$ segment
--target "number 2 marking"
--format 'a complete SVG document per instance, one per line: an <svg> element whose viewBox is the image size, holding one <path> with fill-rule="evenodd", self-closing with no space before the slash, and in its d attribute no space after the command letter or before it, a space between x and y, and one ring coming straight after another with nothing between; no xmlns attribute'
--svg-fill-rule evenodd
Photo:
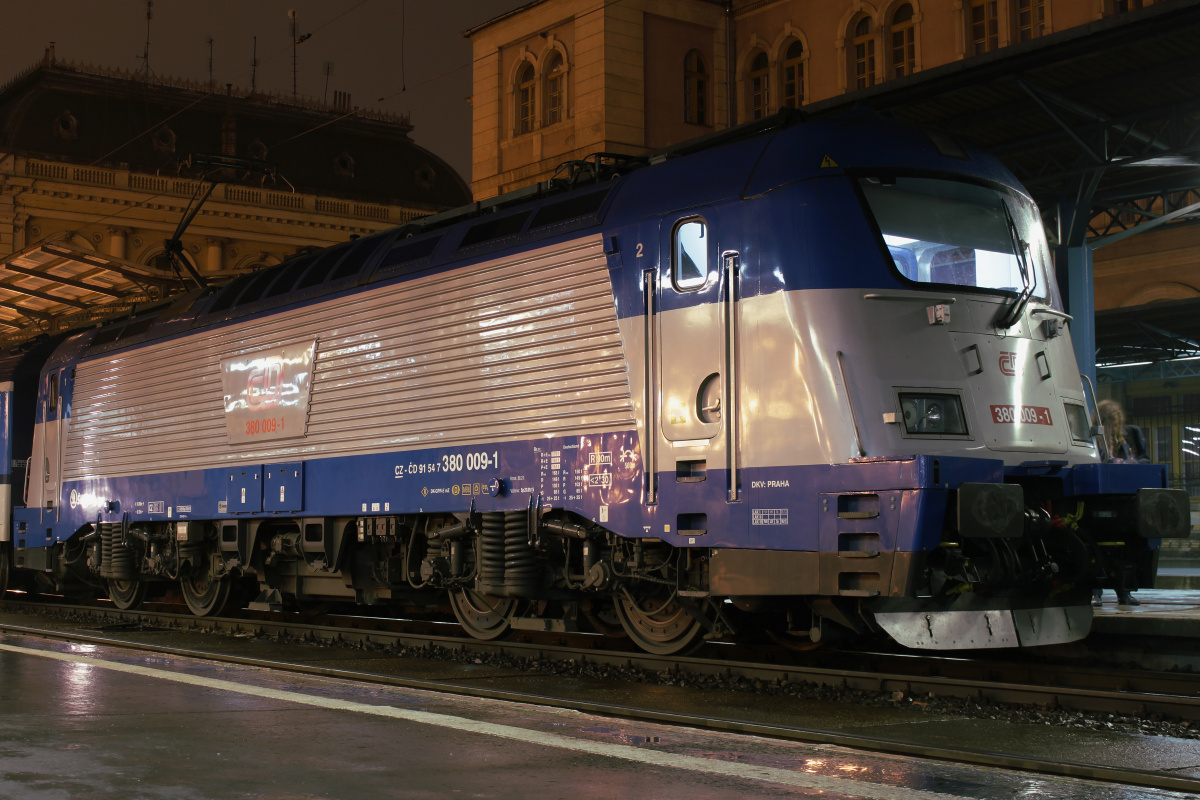
<svg viewBox="0 0 1200 800"><path fill-rule="evenodd" d="M643 255L644 244L639 242L636 247L636 257L640 259Z"/></svg>

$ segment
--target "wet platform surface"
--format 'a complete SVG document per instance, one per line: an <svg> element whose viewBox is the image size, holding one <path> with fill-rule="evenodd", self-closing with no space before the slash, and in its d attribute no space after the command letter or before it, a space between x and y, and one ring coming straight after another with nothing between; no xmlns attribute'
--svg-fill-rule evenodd
<svg viewBox="0 0 1200 800"><path fill-rule="evenodd" d="M1093 631L1106 634L1132 634L1195 638L1200 638L1200 590L1154 589L1143 589L1132 593L1141 605L1133 606L1118 605L1115 593L1106 590L1102 596L1103 605L1094 610Z"/></svg>
<svg viewBox="0 0 1200 800"><path fill-rule="evenodd" d="M1187 795L950 764L847 749L609 718L576 711L302 675L150 653L0 634L0 798L86 798L271 799L433 797L605 798L618 796L711 798L799 796L893 798L1155 798ZM1027 756L1200 777L1200 741L1060 728L930 714L904 708L855 706L808 700L542 675L475 665L191 632L155 631L91 631L111 637L197 651L212 648L224 653L514 692L575 698L580 708L593 701L656 707L679 714L703 714L927 744L963 746ZM0 623L68 628L71 624L0 612Z"/></svg>

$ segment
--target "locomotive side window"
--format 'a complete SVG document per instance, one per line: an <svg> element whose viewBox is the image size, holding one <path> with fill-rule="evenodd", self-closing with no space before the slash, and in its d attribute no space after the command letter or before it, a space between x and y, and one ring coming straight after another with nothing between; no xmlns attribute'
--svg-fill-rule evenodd
<svg viewBox="0 0 1200 800"><path fill-rule="evenodd" d="M708 256L708 240L706 223L700 219L692 219L683 222L676 228L673 247L673 281L676 288L682 291L699 288L706 283L709 271Z"/></svg>
<svg viewBox="0 0 1200 800"><path fill-rule="evenodd" d="M1087 410L1083 405L1064 401L1064 406L1069 427L1074 441L1078 443L1092 444L1091 429Z"/></svg>
<svg viewBox="0 0 1200 800"><path fill-rule="evenodd" d="M955 285L985 290L1024 293L1048 300L1051 290L1047 275L1049 255L1037 209L1029 200L986 187L957 181L909 177L860 179L860 186L898 271L906 278L917 282Z"/></svg>

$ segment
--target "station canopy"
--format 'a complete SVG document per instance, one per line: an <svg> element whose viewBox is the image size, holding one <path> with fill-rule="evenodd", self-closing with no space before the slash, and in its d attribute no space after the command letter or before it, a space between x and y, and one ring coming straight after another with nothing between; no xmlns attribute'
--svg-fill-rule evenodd
<svg viewBox="0 0 1200 800"><path fill-rule="evenodd" d="M155 301L187 287L183 276L79 247L68 241L49 240L30 246L3 259L0 275L0 308L16 314L0 316L0 335L28 329L21 317L32 321L46 332L105 318L118 309Z"/></svg>

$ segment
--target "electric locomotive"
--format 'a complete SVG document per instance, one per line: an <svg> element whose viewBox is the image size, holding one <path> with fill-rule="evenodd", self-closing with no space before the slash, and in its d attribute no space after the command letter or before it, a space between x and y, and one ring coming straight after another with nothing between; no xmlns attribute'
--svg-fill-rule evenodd
<svg viewBox="0 0 1200 800"><path fill-rule="evenodd" d="M216 614L248 582L256 609L343 600L392 608L448 604L469 635L491 639L514 629L591 629L628 636L648 652L678 653L711 638L763 631L796 646L882 632L909 648L1018 647L1070 641L1087 635L1092 588L1152 586L1159 539L1189 533L1188 497L1166 487L1164 467L1104 463L1090 393L1081 382L1037 209L1012 175L990 156L944 135L858 113L813 120L789 114L640 159L598 154L540 185L343 244L14 352L0 363L4 458L17 467L0 490L2 566L37 591L105 592L119 608L137 606L152 583L176 584L195 614Z"/></svg>

